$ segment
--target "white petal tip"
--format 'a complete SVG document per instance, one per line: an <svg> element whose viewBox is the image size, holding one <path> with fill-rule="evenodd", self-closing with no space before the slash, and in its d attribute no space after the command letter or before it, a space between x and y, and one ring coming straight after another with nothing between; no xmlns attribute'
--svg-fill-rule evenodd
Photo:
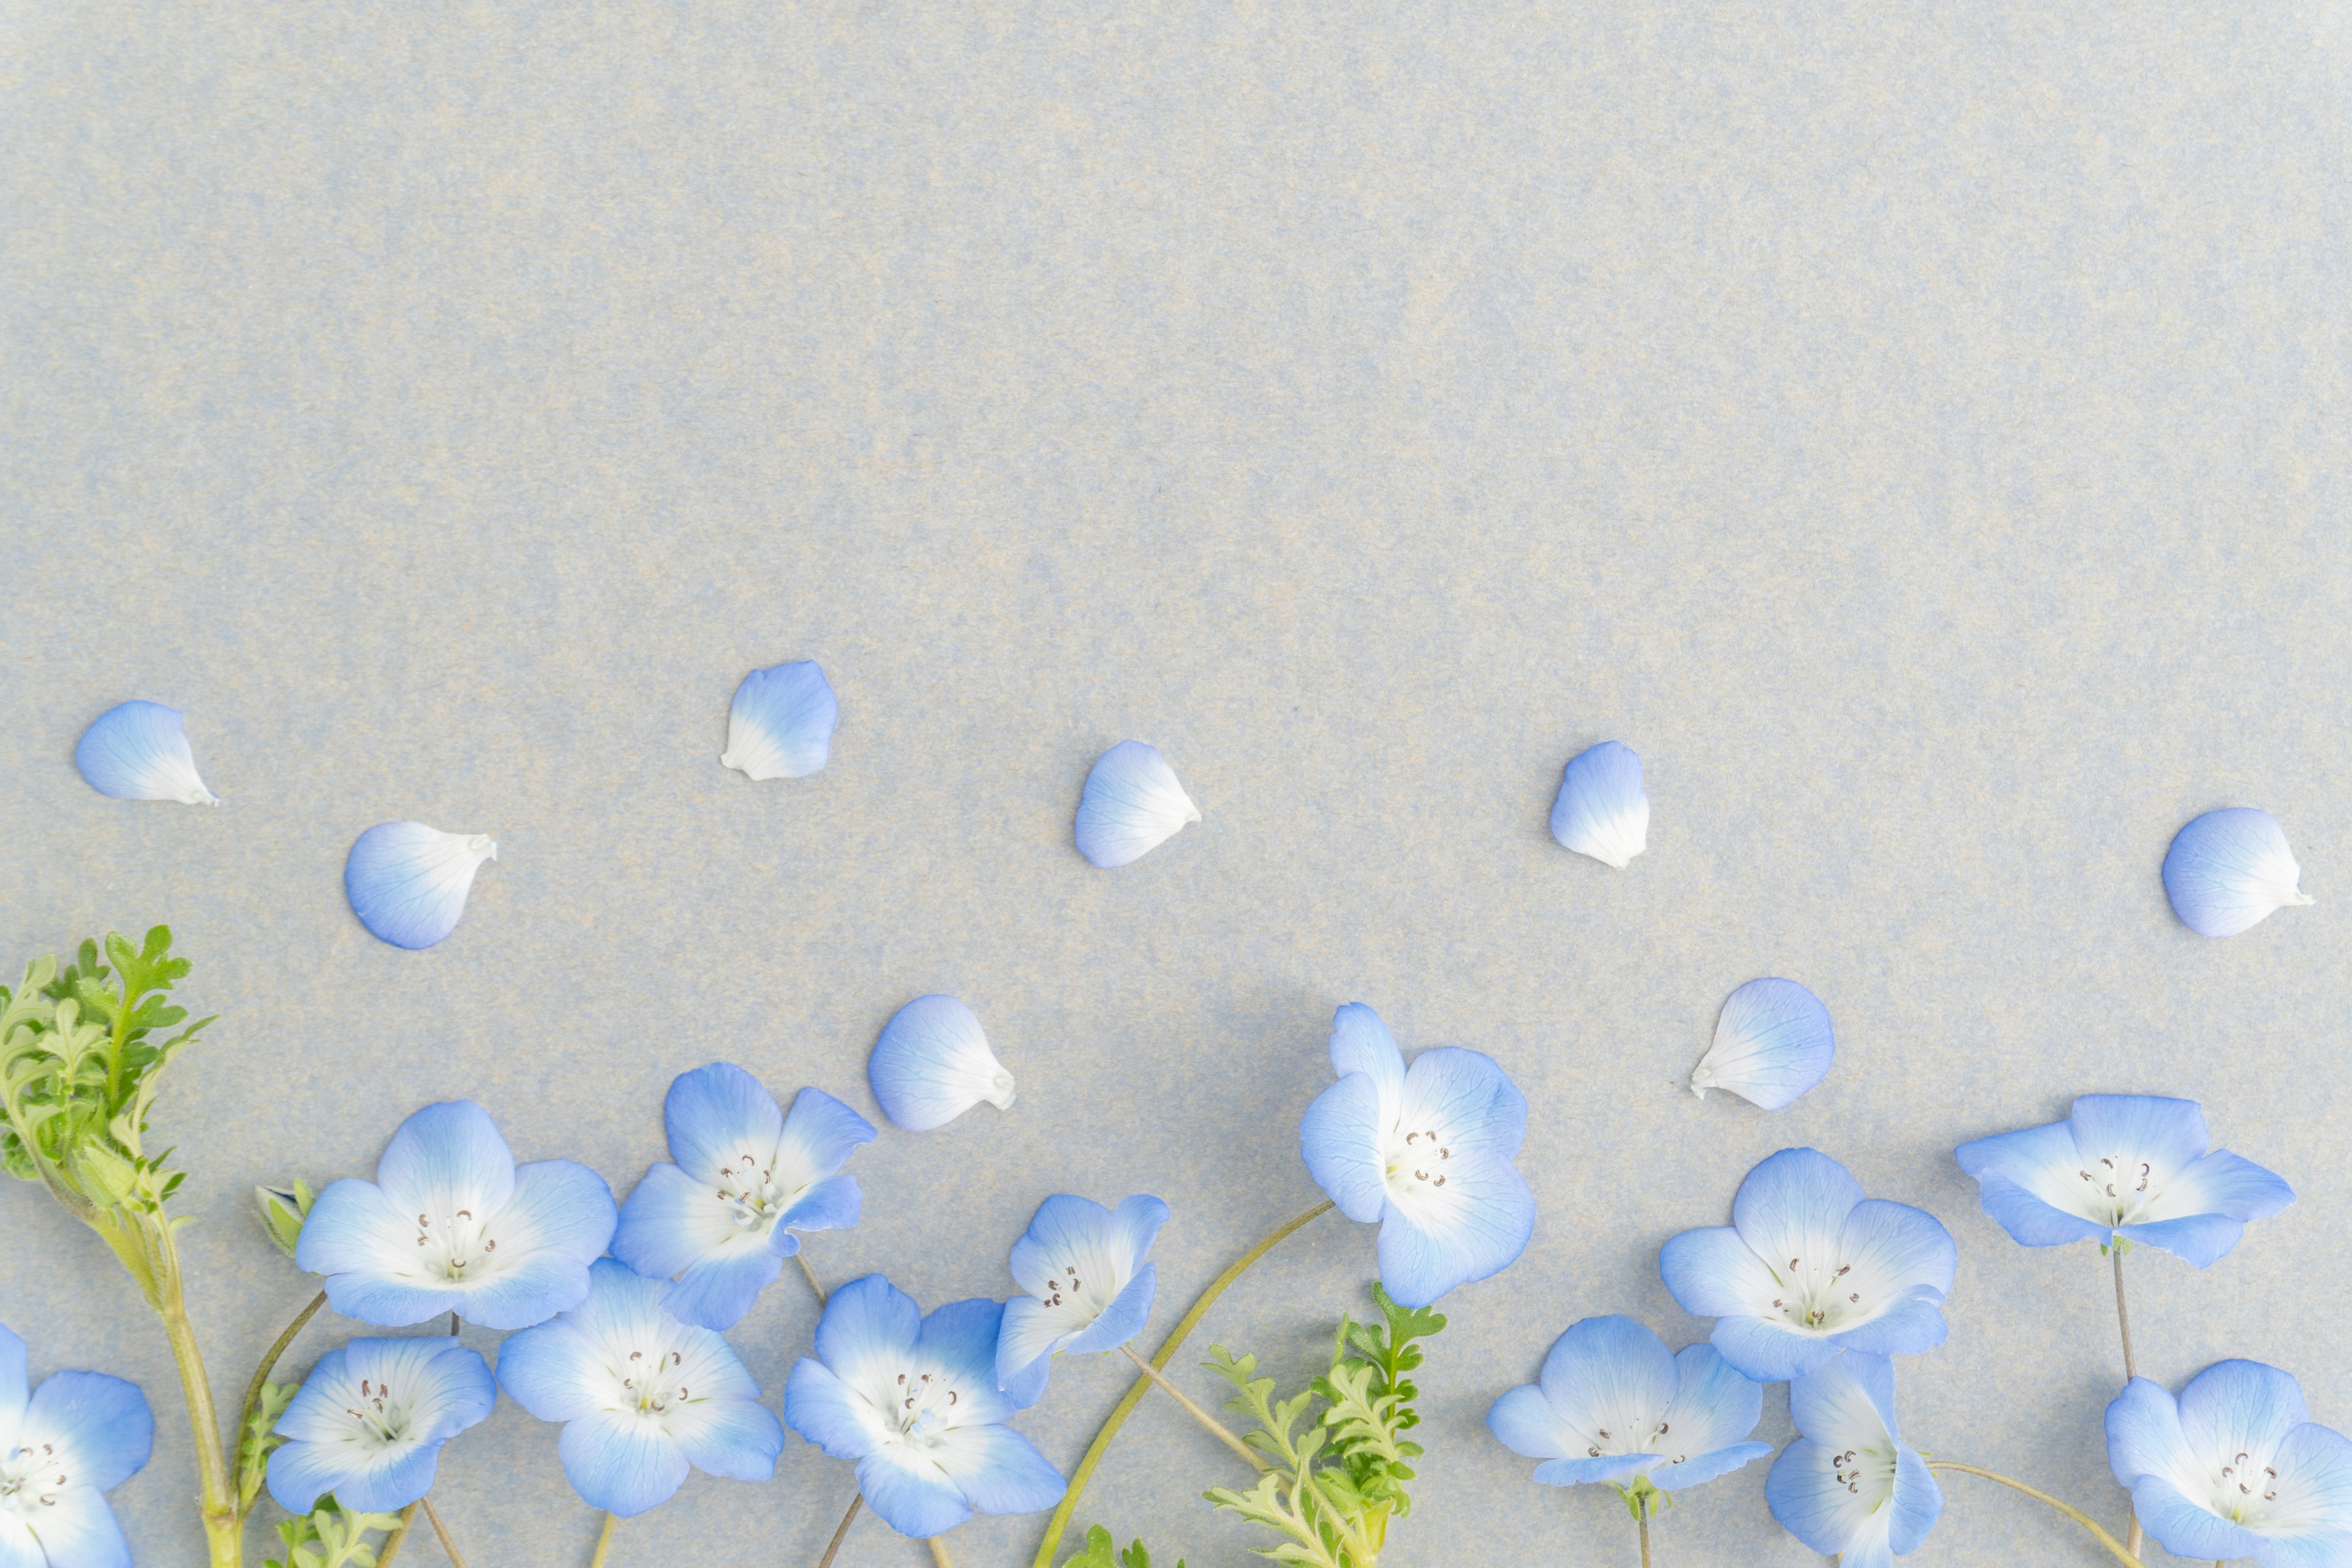
<svg viewBox="0 0 2352 1568"><path fill-rule="evenodd" d="M1694 1096L1703 1101L1706 1097L1706 1088L1694 1077L1689 1085L1690 1090Z"/></svg>

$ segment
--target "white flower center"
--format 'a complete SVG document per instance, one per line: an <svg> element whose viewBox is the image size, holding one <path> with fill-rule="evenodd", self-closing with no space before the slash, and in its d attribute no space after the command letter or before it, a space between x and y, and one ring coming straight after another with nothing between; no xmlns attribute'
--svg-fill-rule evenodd
<svg viewBox="0 0 2352 1568"><path fill-rule="evenodd" d="M1772 1300L1771 1309L1782 1321L1801 1331L1826 1335L1871 1321L1882 1313L1888 1302L1868 1300L1853 1276L1853 1266L1832 1257L1809 1265L1801 1258L1789 1258L1785 1270L1777 1260L1766 1259L1779 1293Z"/></svg>
<svg viewBox="0 0 2352 1568"><path fill-rule="evenodd" d="M1892 1446L1883 1448L1872 1445L1851 1448L1832 1458L1834 1479L1852 1494L1874 1500L1874 1509L1892 1497L1898 1460Z"/></svg>
<svg viewBox="0 0 2352 1568"><path fill-rule="evenodd" d="M499 1241L488 1229L489 1215L462 1206L447 1213L419 1212L415 1216L418 1268L428 1277L453 1284L467 1284L497 1272L502 1262L497 1256Z"/></svg>
<svg viewBox="0 0 2352 1568"><path fill-rule="evenodd" d="M2153 1172L2153 1163L2126 1152L2104 1157L2079 1172L2078 1193L2084 1215L2096 1222L2119 1226L2147 1211L2160 1198L2162 1190Z"/></svg>
<svg viewBox="0 0 2352 1568"><path fill-rule="evenodd" d="M58 1493L70 1480L62 1458L50 1444L19 1446L0 1461L0 1510L23 1517L37 1516L42 1509L56 1506Z"/></svg>
<svg viewBox="0 0 2352 1568"><path fill-rule="evenodd" d="M1052 1280L1039 1299L1048 1308L1064 1309L1090 1321L1109 1306L1126 1283L1111 1270L1106 1279L1107 1264L1090 1265L1087 1273L1095 1277L1091 1280L1082 1276L1076 1263L1069 1263Z"/></svg>
<svg viewBox="0 0 2352 1568"><path fill-rule="evenodd" d="M370 1450L380 1450L401 1443L406 1438L410 1426L410 1401L394 1396L388 1384L363 1378L359 1386L355 1405L346 1405L344 1412L355 1421L360 1444Z"/></svg>
<svg viewBox="0 0 2352 1568"><path fill-rule="evenodd" d="M919 1449L943 1447L946 1433L959 1423L961 1394L949 1373L919 1372L911 1369L898 1373L887 1403L883 1409L886 1441Z"/></svg>
<svg viewBox="0 0 2352 1568"><path fill-rule="evenodd" d="M1453 1152L1449 1133L1442 1128L1396 1126L1390 1130L1384 1164L1387 1184L1392 1195L1408 1199L1433 1194L1446 1186Z"/></svg>
<svg viewBox="0 0 2352 1568"><path fill-rule="evenodd" d="M677 1406L693 1399L679 1349L658 1345L627 1350L605 1368L611 1384L606 1395L609 1410L637 1415L658 1425Z"/></svg>
<svg viewBox="0 0 2352 1568"><path fill-rule="evenodd" d="M2276 1501L2280 1486L2278 1473L2271 1463L2272 1456L2240 1452L2224 1464L2213 1481L2211 1508L2220 1515L2246 1528L2258 1529L2266 1521L2272 1510L2264 1505Z"/></svg>
<svg viewBox="0 0 2352 1568"><path fill-rule="evenodd" d="M808 1183L793 1183L789 1174L779 1179L774 1169L781 1163L772 1152L764 1161L747 1152L739 1153L719 1170L717 1196L729 1206L733 1222L741 1229L762 1237L772 1229L779 1217L807 1190Z"/></svg>
<svg viewBox="0 0 2352 1568"><path fill-rule="evenodd" d="M1647 1430L1613 1431L1609 1428L1595 1429L1594 1440L1588 1447L1588 1457L1594 1458L1637 1454L1663 1454L1668 1447L1656 1440L1670 1434L1670 1424L1663 1419L1647 1425ZM1687 1455L1677 1455L1666 1462L1675 1464L1685 1462ZM1636 1421L1633 1426L1638 1428L1645 1424Z"/></svg>

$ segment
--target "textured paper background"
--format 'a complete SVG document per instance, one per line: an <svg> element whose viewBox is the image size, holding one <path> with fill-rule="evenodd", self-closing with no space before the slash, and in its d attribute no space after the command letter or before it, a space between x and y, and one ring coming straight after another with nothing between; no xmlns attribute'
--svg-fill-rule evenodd
<svg viewBox="0 0 2352 1568"><path fill-rule="evenodd" d="M13 5L0 123L5 500L0 932L8 964L93 931L169 920L199 965L188 998L224 1016L159 1109L188 1166L194 1310L225 1393L309 1290L245 1215L257 1180L362 1173L408 1109L461 1094L491 1106L521 1157L579 1157L624 1190L661 1151L657 1100L673 1073L720 1057L870 1106L862 1064L888 1013L926 990L965 997L1022 1081L1019 1106L862 1151L866 1220L808 1248L831 1279L880 1268L927 1302L1008 1289L1003 1253L1047 1193L1164 1195L1160 1327L1239 1249L1317 1199L1295 1150L1336 1004L1372 1002L1405 1042L1489 1050L1528 1093L1537 1237L1507 1276L1455 1293L1427 1373L1429 1460L1394 1564L1630 1563L1632 1526L1608 1491L1538 1489L1480 1422L1572 1319L1618 1310L1691 1341L1654 1267L1665 1236L1723 1219L1739 1175L1774 1148L1810 1142L1949 1224L1961 1247L1949 1344L1898 1369L1909 1436L2120 1515L2097 1425L2119 1368L2096 1251L2018 1249L1981 1215L1948 1152L2104 1089L2200 1097L2221 1142L2286 1174L2302 1199L2212 1269L2135 1259L2143 1366L2173 1383L2231 1353L2298 1371L2318 1419L2352 1426L2347 1157L2347 696L2346 11L2328 5L1164 6ZM0 1190L0 1308L36 1361L135 1376L157 1405L157 1457L116 1499L145 1568L199 1563L188 1436L160 1335L102 1250L31 1188ZM551 1431L510 1405L448 1448L436 1495L476 1565L583 1562L596 1521L564 1488ZM706 1480L620 1532L614 1563L813 1562L851 1493L849 1470L793 1439L770 1486ZM346 911L340 871L358 831L404 816L499 837L461 929L424 955L373 942ZM2277 814L2319 902L2217 943L2172 920L2157 873L2178 825L2233 802ZM1681 1088L1732 987L1776 973L1816 989L1841 1035L1832 1078L1777 1118ZM1202 1567L1249 1561L1196 1494L1230 1464L1155 1397L1104 1468L1082 1511ZM1372 1233L1332 1216L1286 1246L1203 1331L1298 1376L1371 1270ZM747 668L806 656L829 670L844 716L827 772L758 786L717 767L730 692ZM1207 819L1130 869L1096 873L1068 842L1087 763L1130 734L1165 748ZM99 799L70 766L79 729L131 695L183 707L217 812ZM1544 823L1563 760L1613 735L1647 759L1653 848L1622 875L1557 848ZM1686 1494L1658 1531L1662 1563L1813 1563L1762 1510L1763 1464ZM2097 1561L2034 1504L1958 1481L1921 1565ZM1100 1361L1066 1367L1024 1428L1066 1466L1127 1380ZM774 1400L814 1316L788 1275L733 1336ZM961 1563L1025 1563L1040 1519L960 1531ZM845 1563L923 1563L868 1516Z"/></svg>

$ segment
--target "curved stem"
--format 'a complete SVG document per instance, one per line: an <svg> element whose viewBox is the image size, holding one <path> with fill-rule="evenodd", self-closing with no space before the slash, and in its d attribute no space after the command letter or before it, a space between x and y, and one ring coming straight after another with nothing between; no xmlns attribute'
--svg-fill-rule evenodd
<svg viewBox="0 0 2352 1568"><path fill-rule="evenodd" d="M2001 1484L2048 1505L2084 1527L2116 1558L2129 1568L2146 1568L2139 1558L2084 1512L2043 1491L1998 1472L1959 1462L1941 1459L1927 1460L1929 1469L1969 1474Z"/></svg>
<svg viewBox="0 0 2352 1568"><path fill-rule="evenodd" d="M819 1562L816 1568L830 1568L835 1557L862 1506L863 1499L861 1492L855 1496Z"/></svg>
<svg viewBox="0 0 2352 1568"><path fill-rule="evenodd" d="M616 1521L616 1516L608 1510L604 1513L602 1525L589 1568L604 1568Z"/></svg>
<svg viewBox="0 0 2352 1568"><path fill-rule="evenodd" d="M454 1568L467 1568L466 1562L457 1550L444 1522L431 1503L428 1497L418 1500L445 1552Z"/></svg>
<svg viewBox="0 0 2352 1568"><path fill-rule="evenodd" d="M2121 1237L2110 1237L2116 1307L2126 1382L2137 1376L2124 1278L2124 1258L2127 1245ZM2137 1516L2136 1506L2126 1494L2126 1547L2135 1557L2144 1553L2145 1530Z"/></svg>
<svg viewBox="0 0 2352 1568"><path fill-rule="evenodd" d="M411 1503L398 1514L398 1524L378 1546L376 1568L391 1568L404 1542L422 1500L419 1503Z"/></svg>
<svg viewBox="0 0 2352 1568"><path fill-rule="evenodd" d="M821 1283L803 1252L795 1251L793 1257L809 1286L814 1294L821 1308L826 1305L830 1295Z"/></svg>
<svg viewBox="0 0 2352 1568"><path fill-rule="evenodd" d="M1115 1406L1071 1476L1064 1497L1052 1517L1043 1542L1034 1560L1033 1568L1053 1568L1054 1555L1092 1473L1123 1424L1151 1385L1149 1378L1139 1378ZM1247 1270L1276 1244L1335 1206L1327 1200L1282 1226L1244 1255L1203 1291L1151 1359L1151 1365L1163 1370L1212 1305Z"/></svg>
<svg viewBox="0 0 2352 1568"><path fill-rule="evenodd" d="M262 1357L247 1386L242 1403L238 1428L238 1440L241 1452L246 1425L259 1407L261 1392L276 1364L301 1331L326 1303L326 1293L319 1291L280 1333Z"/></svg>
<svg viewBox="0 0 2352 1568"><path fill-rule="evenodd" d="M1268 1462L1254 1452L1212 1415L1186 1395L1160 1370L1136 1353L1129 1344L1119 1347L1145 1375L1255 1470L1262 1472L1272 1468Z"/></svg>
<svg viewBox="0 0 2352 1568"><path fill-rule="evenodd" d="M943 1537L935 1536L926 1540L937 1568L955 1568L944 1544Z"/></svg>

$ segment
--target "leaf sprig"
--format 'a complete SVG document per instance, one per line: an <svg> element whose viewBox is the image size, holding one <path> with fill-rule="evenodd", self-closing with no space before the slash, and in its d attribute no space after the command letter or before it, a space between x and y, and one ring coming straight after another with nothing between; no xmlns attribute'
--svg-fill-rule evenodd
<svg viewBox="0 0 2352 1568"><path fill-rule="evenodd" d="M371 1533L383 1537L399 1529L404 1521L396 1515L342 1510L330 1497L315 1512L281 1521L276 1528L287 1552L284 1559L267 1559L264 1568L374 1568L383 1542L369 1539Z"/></svg>
<svg viewBox="0 0 2352 1568"><path fill-rule="evenodd" d="M1144 1543L1139 1538L1127 1549L1114 1551L1115 1542L1109 1531L1097 1523L1088 1529L1084 1548L1065 1562L1062 1568L1151 1568L1151 1557ZM1175 1568L1186 1568L1185 1563L1180 1559Z"/></svg>

